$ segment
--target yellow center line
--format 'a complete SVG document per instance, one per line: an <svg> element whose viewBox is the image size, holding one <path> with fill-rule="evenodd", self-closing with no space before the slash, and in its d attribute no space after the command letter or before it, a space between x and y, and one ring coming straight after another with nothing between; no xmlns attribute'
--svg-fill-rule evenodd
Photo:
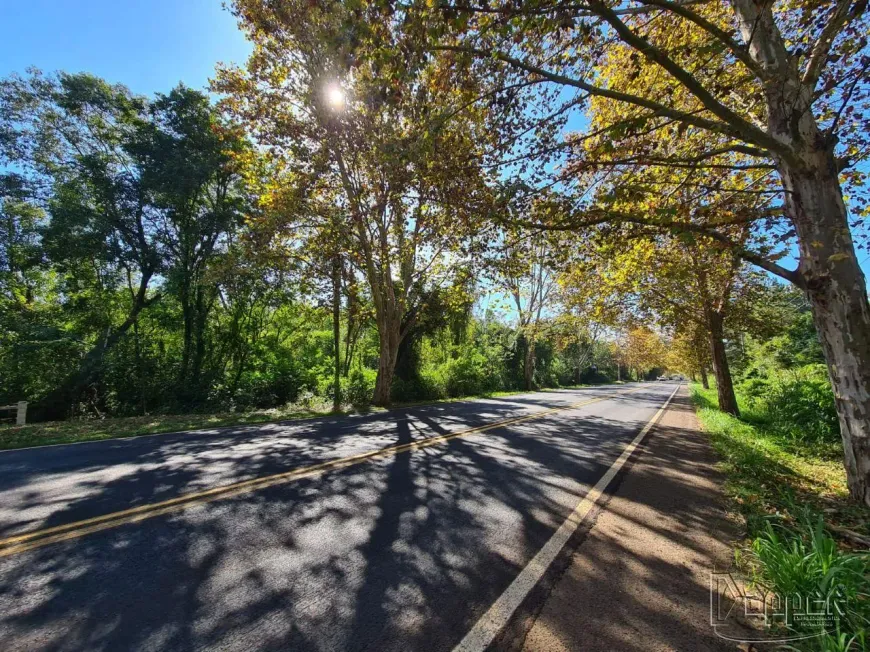
<svg viewBox="0 0 870 652"><path fill-rule="evenodd" d="M546 416L554 413L577 408L639 391L645 387L638 388L517 417L507 419L453 433L431 437L415 442L394 445L346 457L240 482L182 495L168 500L147 504L70 523L20 534L0 540L0 557L13 555L54 543L77 538L96 532L182 510L192 506L227 498L322 473L326 471L346 468L369 460L396 455L437 445L458 437L462 437Z"/></svg>

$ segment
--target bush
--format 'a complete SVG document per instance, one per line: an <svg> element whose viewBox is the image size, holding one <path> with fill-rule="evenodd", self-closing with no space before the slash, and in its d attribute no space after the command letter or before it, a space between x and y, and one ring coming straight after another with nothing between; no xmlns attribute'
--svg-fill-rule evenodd
<svg viewBox="0 0 870 652"><path fill-rule="evenodd" d="M395 377L391 393L393 399L399 401L411 401L436 400L447 398L446 384L438 369L433 370L423 370L418 377L408 380Z"/></svg>
<svg viewBox="0 0 870 652"><path fill-rule="evenodd" d="M833 392L824 365L812 364L795 370L781 371L764 378L750 378L741 385L741 391L751 402L754 408L759 409L774 429L788 438L804 442L838 443L839 439L839 424Z"/></svg>
<svg viewBox="0 0 870 652"><path fill-rule="evenodd" d="M797 530L769 523L751 544L756 570L756 582L781 598L785 597L818 600L833 606L829 611L834 624L797 620L786 624L786 628L799 635L809 636L804 643L810 649L833 650L863 650L867 641L870 618L870 556L866 553L851 553L840 551L836 542L825 530L822 517L804 510Z"/></svg>
<svg viewBox="0 0 870 652"><path fill-rule="evenodd" d="M347 402L356 407L364 407L370 405L373 394L377 375L375 370L362 367L354 367L350 372L344 384L344 397Z"/></svg>
<svg viewBox="0 0 870 652"><path fill-rule="evenodd" d="M459 397L484 393L487 389L485 359L481 354L469 352L459 358L450 360L443 365L443 375L447 394L451 397Z"/></svg>

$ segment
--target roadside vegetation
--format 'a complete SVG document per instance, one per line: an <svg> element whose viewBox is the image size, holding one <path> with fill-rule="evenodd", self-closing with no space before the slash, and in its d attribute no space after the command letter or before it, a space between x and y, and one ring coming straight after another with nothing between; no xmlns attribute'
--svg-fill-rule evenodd
<svg viewBox="0 0 870 652"><path fill-rule="evenodd" d="M802 414L805 402L779 403L774 409L737 391L742 408L740 418L723 412L716 407L715 392L693 384L692 391L702 425L710 435L727 478L725 488L731 509L745 527L745 538L735 552L739 567L755 582L777 595L821 596L847 606L833 631L821 631L817 623L796 622L787 630L790 634L811 636L805 640L793 642L794 649L829 651L865 650L870 642L870 526L866 509L850 500L841 458L841 446L830 437L824 437L824 413L806 423L775 420L785 413ZM814 395L814 389L803 388L801 395Z"/></svg>
<svg viewBox="0 0 870 652"><path fill-rule="evenodd" d="M703 427L710 435L726 476L726 493L731 510L745 527L745 539L735 552L740 566L753 581L778 595L820 596L847 606L831 631L823 631L820 623L793 622L786 633L810 636L806 640L793 642L796 650L864 650L870 640L870 522L866 508L850 500L833 395L824 367L816 362L820 354L810 323L799 312L780 334L766 340L747 338L731 354L736 363L736 394L740 417L719 410L716 388L705 389L697 383L690 388Z"/></svg>

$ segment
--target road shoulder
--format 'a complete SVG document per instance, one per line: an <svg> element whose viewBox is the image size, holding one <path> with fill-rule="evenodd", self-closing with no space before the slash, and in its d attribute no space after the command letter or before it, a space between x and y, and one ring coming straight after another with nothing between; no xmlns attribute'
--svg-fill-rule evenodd
<svg viewBox="0 0 870 652"><path fill-rule="evenodd" d="M557 580L527 634L522 649L526 652L641 650L734 650L736 645L716 637L709 623L710 570L728 568L732 558L730 542L736 538L735 527L725 516L721 474L715 467L715 457L707 437L701 431L686 388L682 387L637 455L637 459L581 545L576 549L564 574Z"/></svg>

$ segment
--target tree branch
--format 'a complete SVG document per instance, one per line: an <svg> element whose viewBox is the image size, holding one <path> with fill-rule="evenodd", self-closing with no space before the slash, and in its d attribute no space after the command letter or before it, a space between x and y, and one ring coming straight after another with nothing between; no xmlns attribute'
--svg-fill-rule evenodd
<svg viewBox="0 0 870 652"><path fill-rule="evenodd" d="M668 117L703 129L745 141L745 136L731 125L668 107L657 102L641 97L592 85L582 81L529 64L517 58L494 50L489 51L469 46L455 45L433 45L428 48L434 51L448 51L463 52L483 58L493 58L514 67L540 76L554 83L581 89L593 95L649 109L664 117ZM779 144L773 141L779 148Z"/></svg>
<svg viewBox="0 0 870 652"><path fill-rule="evenodd" d="M573 231L610 222L638 224L676 231L703 235L729 248L742 259L790 282L803 289L805 282L799 270L789 270L768 259L762 255L752 251L723 234L702 225L671 220L658 220L626 213L608 212L579 221L572 221L554 225L518 220L510 220L511 223L527 228L556 231Z"/></svg>
<svg viewBox="0 0 870 652"><path fill-rule="evenodd" d="M853 0L838 0L836 5L810 53L801 81L805 86L814 89L824 66L831 47L836 36L845 24L849 16L849 9Z"/></svg>
<svg viewBox="0 0 870 652"><path fill-rule="evenodd" d="M702 103L704 107L717 117L742 139L776 153L789 160L794 161L794 154L791 149L761 129L742 118L715 98L695 77L678 65L661 50L633 32L611 9L602 3L596 1L592 6L596 7L596 11L614 30L623 42L637 50L664 69Z"/></svg>
<svg viewBox="0 0 870 652"><path fill-rule="evenodd" d="M673 2L669 0L638 0L643 4L662 8L685 18L713 36L730 49L733 55L749 69L759 79L765 79L764 70L751 57L745 47L738 42L726 32L702 16L687 8L686 4Z"/></svg>

